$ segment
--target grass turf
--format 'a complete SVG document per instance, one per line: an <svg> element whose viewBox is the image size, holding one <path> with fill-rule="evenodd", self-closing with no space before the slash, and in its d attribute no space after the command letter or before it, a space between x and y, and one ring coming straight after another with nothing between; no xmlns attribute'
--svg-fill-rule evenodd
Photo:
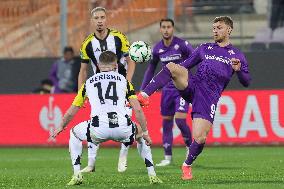
<svg viewBox="0 0 284 189"><path fill-rule="evenodd" d="M124 173L117 173L117 165L119 150L118 148L106 148L102 147L99 151L96 166L96 172L84 175L84 181L82 185L78 186L67 187L66 184L71 179L72 171L68 148L0 148L0 188L37 188L41 189L48 188L124 188L185 188L201 188L212 189L227 188L246 189L253 188L257 189L262 188L284 188L284 151L283 147L206 147L193 166L193 173L194 179L191 181L182 181L180 178L181 174L180 167L185 157L185 148L174 148L173 154L174 159L174 163L167 167L156 167L157 175L165 182L161 185L150 185L148 179L147 172L143 162L138 155L137 150L133 147L130 149L128 159L128 170ZM153 148L152 150L154 161L157 162L161 160L163 156L163 150L160 148ZM82 169L86 164L87 157L86 149L84 149L82 164Z"/></svg>

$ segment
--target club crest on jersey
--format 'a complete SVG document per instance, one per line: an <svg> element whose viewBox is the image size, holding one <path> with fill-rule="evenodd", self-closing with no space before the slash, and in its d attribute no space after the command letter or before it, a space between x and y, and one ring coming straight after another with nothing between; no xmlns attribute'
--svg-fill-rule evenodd
<svg viewBox="0 0 284 189"><path fill-rule="evenodd" d="M227 52L231 55L235 54L236 53L232 50L230 50Z"/></svg>
<svg viewBox="0 0 284 189"><path fill-rule="evenodd" d="M212 46L207 46L209 47L206 49L211 50L214 48Z"/></svg>
<svg viewBox="0 0 284 189"><path fill-rule="evenodd" d="M165 51L163 49L159 49L158 53L163 53Z"/></svg>
<svg viewBox="0 0 284 189"><path fill-rule="evenodd" d="M179 45L177 43L174 47L175 50L178 50L179 49Z"/></svg>

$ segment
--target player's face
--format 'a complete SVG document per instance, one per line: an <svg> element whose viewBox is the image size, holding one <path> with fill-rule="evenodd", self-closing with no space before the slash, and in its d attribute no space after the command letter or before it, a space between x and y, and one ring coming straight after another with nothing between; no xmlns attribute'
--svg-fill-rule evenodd
<svg viewBox="0 0 284 189"><path fill-rule="evenodd" d="M99 32L101 32L105 30L106 28L106 15L104 11L97 11L93 13L92 21L93 21L95 25L95 29Z"/></svg>
<svg viewBox="0 0 284 189"><path fill-rule="evenodd" d="M164 39L168 40L169 39L173 36L174 28L171 22L167 21L165 21L161 23L160 30L161 33L163 38Z"/></svg>
<svg viewBox="0 0 284 189"><path fill-rule="evenodd" d="M217 42L222 42L229 37L230 34L232 29L231 28L231 27L227 25L223 22L219 22L221 21L214 23L213 24L213 37L216 43Z"/></svg>

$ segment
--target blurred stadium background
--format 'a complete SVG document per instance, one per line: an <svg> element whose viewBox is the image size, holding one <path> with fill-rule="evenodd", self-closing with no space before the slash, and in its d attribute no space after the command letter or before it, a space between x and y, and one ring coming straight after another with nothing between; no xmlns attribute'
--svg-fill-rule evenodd
<svg viewBox="0 0 284 189"><path fill-rule="evenodd" d="M224 158L216 162L216 167L201 167L199 180L208 173L209 181L204 183L200 180L194 182L193 187L200 188L207 186L225 188L227 182L234 188L283 188L284 184L283 172L284 116L284 1L280 0L128 0L0 0L0 7L0 118L0 171L4 173L0 178L0 187L6 188L29 187L50 187L58 188L55 183L50 185L48 179L55 179L60 185L64 185L57 175L63 174L69 164L64 166L64 171L46 178L43 173L35 172L43 182L39 184L33 180L32 176L27 179L30 183L22 185L25 181L19 177L26 175L20 170L28 170L33 163L49 153L57 153L55 149L50 148L35 150L14 147L42 147L67 146L69 134L67 130L54 141L50 136L59 124L61 117L72 101L76 93L66 94L32 94L35 88L39 86L41 80L47 78L54 61L62 56L62 49L67 45L73 47L77 56L82 42L86 36L92 32L92 25L90 21L90 11L97 6L104 6L108 11L108 27L116 29L126 34L130 42L141 40L145 41L152 45L160 39L159 28L159 19L166 17L174 18L176 25L175 35L187 39L194 47L205 42L211 41L211 32L212 20L218 15L230 15L234 21L234 30L232 34L232 43L244 52L248 60L253 80L251 86L247 89L242 88L235 77L231 82L220 100L213 128L209 135L208 145L219 146L257 146L248 148L213 148L205 152L204 159L198 160L204 164L210 159L210 154L218 154ZM151 100L151 107L145 110L155 147L161 145L161 120L159 106L160 93L156 93ZM138 64L136 70L133 81L137 90L139 89L147 64ZM225 158L231 152L237 157L255 160L254 164L242 167L242 162L236 165ZM42 164L56 162L55 170L59 168L62 162L69 161L67 148L62 153L62 159L43 159ZM89 106L79 113L69 127L89 118ZM165 174L177 174L184 155L179 154L175 165L170 168ZM225 175L218 177L217 181L210 183L220 171L238 172L228 179ZM182 139L178 129L174 128L174 139L177 146L183 145ZM154 149L154 160L158 161L162 156L161 149ZM176 183L170 179L168 181L181 188L188 186L181 182ZM257 168L259 164L273 165L267 170ZM162 169L158 169L158 173L163 174L162 178L167 181ZM113 187L120 188L126 187L117 183ZM115 163L118 151L114 149L114 159ZM242 157L242 151L250 154L246 157ZM102 158L108 158L109 154L102 154ZM21 159L25 162L24 167L20 166ZM77 66L81 67L78 56ZM254 152L259 159L254 159ZM226 165L222 166L222 162L227 161ZM116 145L111 142L105 145ZM270 173L266 179L266 171ZM189 117L188 121L191 126L191 121ZM44 170L49 168L45 165ZM246 169L252 171L247 173Z"/></svg>

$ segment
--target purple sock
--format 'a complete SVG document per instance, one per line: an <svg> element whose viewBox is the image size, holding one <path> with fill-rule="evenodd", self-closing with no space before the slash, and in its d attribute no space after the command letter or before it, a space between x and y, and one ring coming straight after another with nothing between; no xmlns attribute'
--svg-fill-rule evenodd
<svg viewBox="0 0 284 189"><path fill-rule="evenodd" d="M163 119L163 144L165 155L172 155L172 151L173 135L173 130L172 132L173 124L173 120L171 120Z"/></svg>
<svg viewBox="0 0 284 189"><path fill-rule="evenodd" d="M151 81L146 87L143 91L149 96L151 95L157 90L161 88L171 80L171 74L169 70L166 66L163 66L163 68Z"/></svg>
<svg viewBox="0 0 284 189"><path fill-rule="evenodd" d="M187 147L191 147L190 146L192 142L192 138L190 129L186 122L186 119L182 119L176 118L175 121L177 125L180 130L183 137L185 143Z"/></svg>
<svg viewBox="0 0 284 189"><path fill-rule="evenodd" d="M194 140L192 144L190 146L190 151L188 156L186 160L185 161L186 164L188 165L192 165L193 162L202 151L204 147L204 144L206 143L200 144L199 144Z"/></svg>

